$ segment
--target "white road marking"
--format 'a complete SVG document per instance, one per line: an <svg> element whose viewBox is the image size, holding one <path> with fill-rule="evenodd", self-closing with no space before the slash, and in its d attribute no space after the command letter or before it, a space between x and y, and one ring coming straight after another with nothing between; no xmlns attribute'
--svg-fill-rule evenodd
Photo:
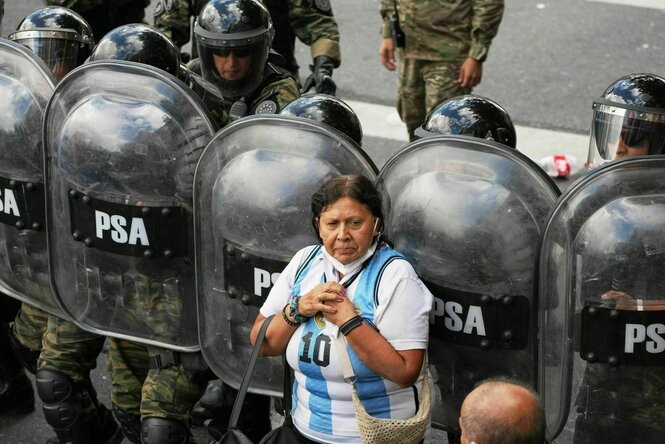
<svg viewBox="0 0 665 444"><path fill-rule="evenodd" d="M649 8L665 10L665 0L586 0L588 1L604 3L621 5L628 6Z"/></svg>
<svg viewBox="0 0 665 444"><path fill-rule="evenodd" d="M516 126L517 138L517 149L532 159L537 162L545 157L556 154L565 154L574 156L582 164L586 159L589 143L589 136L559 131L534 128L523 126ZM346 102L359 116L365 136L396 140L406 144L408 140L407 132L394 107L347 100Z"/></svg>

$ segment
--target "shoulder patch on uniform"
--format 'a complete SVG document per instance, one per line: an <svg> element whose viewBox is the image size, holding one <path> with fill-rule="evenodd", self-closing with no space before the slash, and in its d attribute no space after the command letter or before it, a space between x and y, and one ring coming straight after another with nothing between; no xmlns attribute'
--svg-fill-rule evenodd
<svg viewBox="0 0 665 444"><path fill-rule="evenodd" d="M329 12L331 9L331 5L330 0L315 0L315 4L318 9L325 12Z"/></svg>
<svg viewBox="0 0 665 444"><path fill-rule="evenodd" d="M157 17L165 13L169 13L175 11L175 4L174 0L158 0L154 10L153 17Z"/></svg>
<svg viewBox="0 0 665 444"><path fill-rule="evenodd" d="M255 114L275 114L277 111L277 103L271 100L265 100L258 104L255 111Z"/></svg>

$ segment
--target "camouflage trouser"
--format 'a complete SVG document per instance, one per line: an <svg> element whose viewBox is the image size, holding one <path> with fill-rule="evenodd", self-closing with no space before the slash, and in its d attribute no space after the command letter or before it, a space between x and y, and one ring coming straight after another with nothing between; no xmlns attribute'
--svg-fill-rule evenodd
<svg viewBox="0 0 665 444"><path fill-rule="evenodd" d="M148 346L129 341L117 339L110 339L108 362L108 371L111 377L112 385L111 399L114 405L133 414L140 415L142 419L149 417L157 417L175 419L189 424L191 419L191 412L195 404L203 394L207 385L207 381L194 381L186 373L181 363L161 368L150 368L151 358L161 353L163 349Z"/></svg>
<svg viewBox="0 0 665 444"><path fill-rule="evenodd" d="M42 350L38 362L38 370L45 369L58 371L70 377L74 383L79 383L87 388L79 394L82 401L84 414L93 416L96 412L96 397L89 374L96 366L97 357L102 350L106 338L80 329L72 322L50 315L48 321L46 332L43 337Z"/></svg>
<svg viewBox="0 0 665 444"><path fill-rule="evenodd" d="M413 140L413 133L424 121L428 113L443 101L456 96L470 93L472 88L461 88L458 81L461 64L405 58L402 50L397 50L398 76L398 98L397 109L402 121L406 124L410 139Z"/></svg>
<svg viewBox="0 0 665 444"><path fill-rule="evenodd" d="M12 329L12 333L17 340L25 347L33 351L38 351L42 349L42 339L46 331L49 314L39 309L27 304L23 303L14 321Z"/></svg>

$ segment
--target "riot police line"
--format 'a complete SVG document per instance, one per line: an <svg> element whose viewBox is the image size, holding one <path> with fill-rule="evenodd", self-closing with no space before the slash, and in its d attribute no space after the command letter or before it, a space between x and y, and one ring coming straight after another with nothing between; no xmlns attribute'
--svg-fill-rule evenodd
<svg viewBox="0 0 665 444"><path fill-rule="evenodd" d="M334 175L357 173L375 180L386 201L387 231L396 248L408 256L436 298L432 308L429 353L434 387L433 426L456 432L461 401L477 382L492 376L510 376L537 387L545 403L550 440L589 442L613 432L627 442L636 434L657 443L663 429L658 414L663 401L656 380L662 375L664 332L662 311L648 308L659 293L663 245L663 159L657 157L625 159L600 167L573 185L562 197L546 173L521 153L491 140L439 134L410 143L379 171L355 141L324 124L286 116L245 117L218 131L204 103L174 76L146 65L115 61L92 62L73 70L58 85L43 62L13 42L0 40L5 68L2 75L3 116L0 213L4 265L0 268L0 284L8 295L70 320L89 332L162 347L185 355L201 351L209 367L227 384L236 387L250 351L249 330L273 281L295 251L318 240L308 227L309 199L316 186ZM281 395L281 360L266 358L250 390L275 396ZM637 296L622 304L610 304L600 297L610 291Z"/></svg>

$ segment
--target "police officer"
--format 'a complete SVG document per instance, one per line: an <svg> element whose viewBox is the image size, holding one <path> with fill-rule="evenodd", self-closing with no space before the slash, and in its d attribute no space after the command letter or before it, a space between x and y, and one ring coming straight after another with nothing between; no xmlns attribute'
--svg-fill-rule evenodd
<svg viewBox="0 0 665 444"><path fill-rule="evenodd" d="M295 36L311 48L313 63L310 67L312 74L306 79L302 92L307 91L314 87L316 92L332 94L336 93L336 86L332 78L333 69L339 67L341 60L338 26L332 12L330 1L296 0L262 0L269 11L274 24L275 34L272 46L285 60L280 61L281 65L292 73L298 81L298 66L295 56ZM190 39L190 16L197 17L207 0L178 0L172 1L160 0L155 8L154 17L155 26L167 34L180 47ZM192 52L196 55L196 46L193 44Z"/></svg>
<svg viewBox="0 0 665 444"><path fill-rule="evenodd" d="M90 378L90 371L96 367L96 361L106 338L83 331L71 322L49 314L24 303L12 327L11 342L27 369L36 372L36 384L46 420L54 428L59 443L86 443L93 442L116 443L122 441L122 433L109 411L99 402ZM66 8L51 6L35 11L24 18L9 38L30 48L50 67L58 81L88 57L94 43L90 27L81 16Z"/></svg>
<svg viewBox="0 0 665 444"><path fill-rule="evenodd" d="M121 424L127 438L134 443L161 443L168 439L178 443L190 442L191 436L188 429L192 407L204 391L207 378L207 367L195 368L187 363L198 360L186 359L185 355L123 339L110 338L108 370L112 380L112 400L114 414ZM177 49L165 35L150 26L142 24L132 24L118 27L105 35L95 48L90 58L91 62L103 60L124 60L151 65L188 82L207 105L221 106L222 96L214 96L215 101L209 100L215 89L205 90L209 85L199 79L197 75L181 68ZM212 113L221 127L229 120L221 108ZM182 179L191 182L193 177Z"/></svg>
<svg viewBox="0 0 665 444"><path fill-rule="evenodd" d="M273 114L278 112L288 103L300 95L296 82L292 74L272 63L269 57L270 49L274 34L272 21L266 8L257 0L211 0L202 9L198 17L194 31L199 57L188 64L194 72L200 71L203 78L217 85L225 100L225 107L233 120L250 114Z"/></svg>
<svg viewBox="0 0 665 444"><path fill-rule="evenodd" d="M95 39L98 40L108 32L118 26L125 24L143 22L145 15L145 8L150 4L150 0L44 0L45 5L61 6L65 6L81 15L87 22L91 26Z"/></svg>
<svg viewBox="0 0 665 444"><path fill-rule="evenodd" d="M380 59L385 68L391 71L398 70L398 113L405 124L411 140L413 140L413 131L420 125L427 113L443 100L457 95L469 93L481 81L483 63L486 59L493 37L497 34L504 10L504 0L458 0L442 2L434 0L381 0L380 10L383 20L381 45L379 51Z"/></svg>
<svg viewBox="0 0 665 444"><path fill-rule="evenodd" d="M620 366L615 368L599 365L589 365L585 368L576 402L577 412L574 435L574 443L599 443L607 441L607 430L611 430L613 441L628 443L651 443L660 442L665 431L665 405L662 395L665 391L665 381L662 374L662 366ZM665 78L648 72L623 76L612 83L605 90L593 103L593 117L587 166L592 169L607 162L633 156L656 155L665 153ZM641 261L645 263L658 257L658 252L650 252L640 257L637 250L617 259L618 265L612 269L612 277L594 275L593 281L609 284L601 290L603 302L620 310L663 310L662 301L648 300L662 297L661 285L650 266L636 265ZM632 290L638 275L657 290L644 296L643 306L636 306L637 291ZM630 254L630 260L635 263L625 263Z"/></svg>
<svg viewBox="0 0 665 444"><path fill-rule="evenodd" d="M588 169L594 168L605 162L632 156L659 154L665 153L665 78L654 74L643 73L623 76L608 86L600 97L593 102L593 115L591 136L587 164Z"/></svg>
<svg viewBox="0 0 665 444"><path fill-rule="evenodd" d="M204 79L216 84L224 97L225 109L234 120L250 114L275 114L300 95L295 79L291 73L271 62L269 56L274 33L271 16L265 6L259 0L211 0L203 6L198 16L194 31L199 57L188 64L192 71L200 71ZM200 420L222 415L219 428L224 428L227 421L226 408L235 395L233 390L219 381L212 381L193 413ZM249 393L245 402L250 405L242 410L252 415L241 422L241 427L245 424L250 437L259 439L270 429L269 412L269 398ZM249 32L251 42L246 38Z"/></svg>
<svg viewBox="0 0 665 444"><path fill-rule="evenodd" d="M440 134L465 135L499 142L512 148L516 148L516 132L509 114L496 102L488 98L473 94L468 94L451 98L443 102L430 112L421 127L415 130L415 138L420 138Z"/></svg>

